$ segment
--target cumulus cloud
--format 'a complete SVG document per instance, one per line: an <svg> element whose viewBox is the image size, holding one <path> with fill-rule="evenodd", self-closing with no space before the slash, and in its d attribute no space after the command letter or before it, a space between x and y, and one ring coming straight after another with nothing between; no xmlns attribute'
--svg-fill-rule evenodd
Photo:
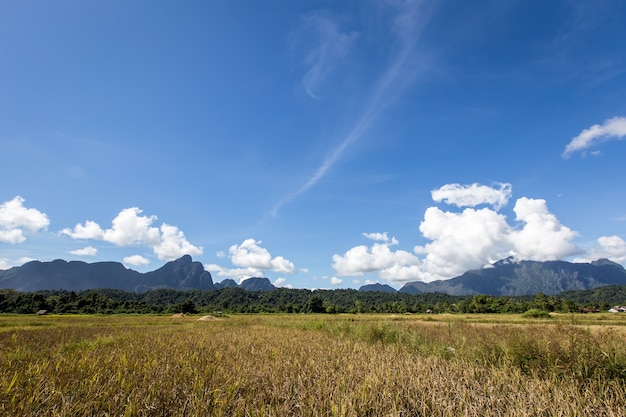
<svg viewBox="0 0 626 417"><path fill-rule="evenodd" d="M84 225L77 224L73 230L66 228L61 231L61 234L65 234L75 239L83 239L104 240L104 232L101 228L96 222L90 221L86 221Z"/></svg>
<svg viewBox="0 0 626 417"><path fill-rule="evenodd" d="M542 261L554 260L577 254L579 250L571 241L578 236L576 232L561 224L555 215L548 211L546 200L523 197L517 200L514 209L517 220L523 223L521 230L516 230L511 233L510 237L515 254L518 258Z"/></svg>
<svg viewBox="0 0 626 417"><path fill-rule="evenodd" d="M209 264L205 265L205 269L213 274L225 277L231 277L236 280L242 281L244 279L252 277L260 277L264 276L266 271L270 271L285 274L291 274L297 272L293 263L281 256L273 257L267 249L261 246L262 242L251 239L247 239L238 245L236 244L231 246L228 251L228 256L235 268L228 268L215 264Z"/></svg>
<svg viewBox="0 0 626 417"><path fill-rule="evenodd" d="M123 258L123 263L126 265L140 266L144 265L148 265L150 262L148 259L140 255L131 255L133 256L128 256Z"/></svg>
<svg viewBox="0 0 626 417"><path fill-rule="evenodd" d="M342 279L338 278L333 276L330 280L330 284L333 285L341 285L343 281Z"/></svg>
<svg viewBox="0 0 626 417"><path fill-rule="evenodd" d="M457 276L468 270L482 267L505 257L512 256L522 259L542 261L560 259L581 253L573 241L578 236L577 232L561 224L557 217L549 211L545 200L520 197L514 205L515 221L511 224L505 215L497 211L511 196L511 184L500 184L495 188L476 184L468 185L450 184L433 192L433 200L448 203L458 207L467 207L460 211L446 211L436 207L427 208L418 229L428 243L413 247L413 253L401 250L393 250L389 247L399 243L393 238L389 239L386 233L365 233L364 236L377 242L370 246L361 245L351 248L342 255L333 255L333 267L339 276L361 276L367 273L377 273L379 277L389 282L403 282L415 280L429 281ZM602 240L604 252L621 253L621 242L613 238ZM479 209L471 207L480 204L488 204L494 206Z"/></svg>
<svg viewBox="0 0 626 417"><path fill-rule="evenodd" d="M436 202L442 202L459 207L473 207L484 204L491 205L497 210L506 205L512 194L512 185L508 183L497 183L492 187L475 183L470 185L464 185L456 184L447 184L436 190L431 191L432 199Z"/></svg>
<svg viewBox="0 0 626 417"><path fill-rule="evenodd" d="M69 252L70 254L80 256L94 256L97 254L98 250L92 246L88 246L81 249L74 250Z"/></svg>
<svg viewBox="0 0 626 417"><path fill-rule="evenodd" d="M263 274L263 272L257 269L253 268L226 268L222 266L215 264L205 264L204 269L214 275L222 277L231 278L241 283L245 279L253 277L261 277Z"/></svg>
<svg viewBox="0 0 626 417"><path fill-rule="evenodd" d="M293 287L293 285L289 284L286 283L286 279L281 277L282 278L277 278L273 283L274 286L276 287L283 288L287 288L292 289Z"/></svg>
<svg viewBox="0 0 626 417"><path fill-rule="evenodd" d="M606 258L618 263L626 263L626 241L620 237L615 235L610 236L603 236L597 239L597 245L590 249L585 257L581 257L574 260L577 262L590 262L602 258Z"/></svg>
<svg viewBox="0 0 626 417"><path fill-rule="evenodd" d="M232 245L229 249L230 258L232 263L237 266L247 268L251 268L259 270L269 270L281 273L295 273L295 267L293 263L280 256L272 258L268 250L259 245L263 242L252 239L246 239L241 245Z"/></svg>
<svg viewBox="0 0 626 417"><path fill-rule="evenodd" d="M424 255L422 273L422 279L429 280L452 277L462 273L471 268L506 256L509 249L507 239L510 229L505 216L489 208L477 209L467 208L460 212L443 211L436 207L430 207L426 211L419 227L420 233L432 242L422 246L417 246L414 252Z"/></svg>
<svg viewBox="0 0 626 417"><path fill-rule="evenodd" d="M566 159L570 157L574 152L583 151L597 144L614 139L621 140L626 136L626 117L614 117L609 119L605 120L603 124L596 124L584 130L570 141L563 152L562 157Z"/></svg>
<svg viewBox="0 0 626 417"><path fill-rule="evenodd" d="M32 233L42 230L46 230L50 222L46 214L41 212L36 209L24 207L25 199L20 196L16 196L12 200L4 202L0 206L0 242L15 244L24 242L26 238L24 234L27 231Z"/></svg>
<svg viewBox="0 0 626 417"><path fill-rule="evenodd" d="M136 207L123 209L112 221L112 227L108 229L102 229L100 225L95 222L89 220L82 224L77 224L73 229L65 228L60 232L74 239L85 239L102 240L120 246L131 246L144 245L150 247L158 258L162 260L170 261L185 255L202 255L202 247L195 246L186 240L183 232L175 226L164 223L158 228L151 225L158 217L141 215L142 211Z"/></svg>
<svg viewBox="0 0 626 417"><path fill-rule="evenodd" d="M370 247L363 245L353 247L342 255L334 254L332 267L339 276L361 276L367 273L378 271L381 275L390 276L392 271L401 272L404 274L414 268L419 264L419 259L413 254L409 252L401 250L394 251L389 247L398 243L397 239L391 237L388 242L380 243L375 243Z"/></svg>

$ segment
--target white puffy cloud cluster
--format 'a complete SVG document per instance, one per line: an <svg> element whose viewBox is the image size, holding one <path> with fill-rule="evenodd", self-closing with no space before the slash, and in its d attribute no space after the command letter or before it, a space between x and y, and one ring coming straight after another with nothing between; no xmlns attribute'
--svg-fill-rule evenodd
<svg viewBox="0 0 626 417"><path fill-rule="evenodd" d="M293 263L281 256L272 257L268 250L260 246L263 242L252 239L246 239L239 245L235 244L230 247L227 255L235 268L226 268L216 264L209 264L204 266L206 270L219 276L230 277L240 281L247 278L264 276L265 271L271 271L279 273L288 274L295 273L296 269ZM218 252L217 256L223 258L227 256L222 252Z"/></svg>
<svg viewBox="0 0 626 417"><path fill-rule="evenodd" d="M601 258L605 258L620 263L626 263L626 241L620 237L615 235L610 236L604 236L597 239L597 245L593 247L588 251L586 256L578 258L574 261L579 262L590 262Z"/></svg>
<svg viewBox="0 0 626 417"><path fill-rule="evenodd" d="M343 280L339 278L333 276L332 278L331 276L330 283L332 285L336 285L334 286L341 285L343 282Z"/></svg>
<svg viewBox="0 0 626 417"><path fill-rule="evenodd" d="M378 241L370 246L362 245L351 248L342 255L333 255L333 267L339 276L361 276L367 273L377 272L379 277L390 282L404 282L414 280L432 281L438 279L446 279L459 275L468 270L478 268L508 256L515 256L520 259L544 261L571 257L581 252L572 241L578 236L576 232L561 224L557 217L549 211L545 200L522 197L517 200L513 209L516 216L514 225L508 222L506 216L498 211L510 199L512 188L510 184L497 184L493 187L476 184L467 185L451 184L432 191L433 200L450 204L459 207L461 211L446 211L436 207L428 207L419 226L420 233L431 242L420 246L415 246L412 253L401 250L392 250L391 246L398 244L397 239L388 239L386 234L367 233L363 236ZM615 237L601 239L600 246L603 252L612 253L612 258L626 257L626 250ZM483 204L492 207L474 208Z"/></svg>
<svg viewBox="0 0 626 417"><path fill-rule="evenodd" d="M23 207L25 200L20 196L16 196L12 200L4 202L0 206L0 242L15 244L24 242L26 239L24 232L37 232L41 230L46 230L50 222L46 214L41 212L36 209Z"/></svg>
<svg viewBox="0 0 626 417"><path fill-rule="evenodd" d="M343 255L334 255L332 265L337 274L341 276L361 276L366 273L378 271L382 278L398 275L399 276L410 275L412 271L416 273L419 260L417 256L409 252L401 250L392 251L391 247L399 243L397 239L393 238L389 239L386 233L363 233L366 238L376 241L371 247L364 245L356 246L349 250Z"/></svg>
<svg viewBox="0 0 626 417"><path fill-rule="evenodd" d="M430 207L425 211L424 218L419 227L420 233L432 242L422 246L418 246L414 249L417 254L424 255L423 266L413 278L421 277L425 280L431 280L452 277L461 273L468 269L468 265L475 267L487 263L491 260L506 257L508 253L507 242L508 226L505 216L488 208L479 209L467 208L460 213L447 211L443 211L436 207Z"/></svg>
<svg viewBox="0 0 626 417"><path fill-rule="evenodd" d="M565 159L569 158L574 152L583 151L597 144L614 139L622 140L626 135L626 117L614 117L609 119L608 119L602 124L596 124L584 130L570 141L566 147L562 155Z"/></svg>
<svg viewBox="0 0 626 417"><path fill-rule="evenodd" d="M150 247L159 259L168 261L176 259L184 255L202 255L202 248L193 245L187 241L182 231L175 226L164 223L158 228L151 225L158 218L154 216L141 216L142 210L136 207L124 209L113 219L111 229L102 229L100 225L92 221L87 221L83 224L77 224L73 229L65 228L60 233L75 239L86 239L101 240L120 246L131 246L144 245Z"/></svg>
<svg viewBox="0 0 626 417"><path fill-rule="evenodd" d="M432 199L436 202L442 202L459 207L474 207L483 204L487 204L492 206L497 210L506 205L512 194L512 186L508 183L496 183L497 188L474 183L468 186L457 184L447 184L438 189L431 192Z"/></svg>
<svg viewBox="0 0 626 417"><path fill-rule="evenodd" d="M522 197L517 200L514 209L516 220L523 223L523 228L509 231L509 238L515 254L519 259L528 259L540 261L545 261L559 259L576 254L580 250L571 242L578 236L576 232L561 224L555 215L548 210L545 200Z"/></svg>
<svg viewBox="0 0 626 417"><path fill-rule="evenodd" d="M273 283L274 286L278 288L287 288L292 289L294 288L293 285L287 283L286 279L283 277L278 277Z"/></svg>
<svg viewBox="0 0 626 417"><path fill-rule="evenodd" d="M93 256L97 255L98 250L92 246L88 246L83 248L71 251L68 253L78 256Z"/></svg>
<svg viewBox="0 0 626 417"><path fill-rule="evenodd" d="M146 258L140 255L132 255L123 258L123 263L126 265L141 266L146 265L150 263L149 259Z"/></svg>

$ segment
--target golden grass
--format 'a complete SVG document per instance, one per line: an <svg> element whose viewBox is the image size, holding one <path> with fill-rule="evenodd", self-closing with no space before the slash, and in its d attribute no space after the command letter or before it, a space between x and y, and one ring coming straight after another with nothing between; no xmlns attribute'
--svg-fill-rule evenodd
<svg viewBox="0 0 626 417"><path fill-rule="evenodd" d="M428 320L427 316L345 316L251 315L199 321L199 315L182 318L138 316L25 317L7 316L0 318L0 415L17 416L514 416L623 416L626 405L624 342L623 333L606 329L592 333L574 323L473 323L451 317Z"/></svg>

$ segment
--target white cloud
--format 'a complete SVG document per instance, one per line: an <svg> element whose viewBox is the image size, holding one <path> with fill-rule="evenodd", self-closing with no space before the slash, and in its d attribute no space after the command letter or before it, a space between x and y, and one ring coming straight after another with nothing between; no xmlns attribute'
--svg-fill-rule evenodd
<svg viewBox="0 0 626 417"><path fill-rule="evenodd" d="M478 209L468 208L459 213L455 212L443 211L436 207L430 207L426 211L419 227L422 235L433 242L415 248L416 253L425 255L423 261L422 278L427 281L455 276L467 270L508 255L508 243L506 237L510 232L510 227L506 221L506 217L489 208Z"/></svg>
<svg viewBox="0 0 626 417"><path fill-rule="evenodd" d="M341 255L334 254L332 267L339 276L361 276L366 273L379 272L382 276L392 270L401 270L406 271L419 264L419 260L415 255L403 250L391 251L390 246L398 243L397 239L391 238L389 243L375 243L370 247L363 245L354 247Z"/></svg>
<svg viewBox="0 0 626 417"><path fill-rule="evenodd" d="M184 233L175 226L164 223L158 228L151 225L158 218L154 216L142 216L140 208L134 207L121 210L119 214L112 220L112 228L104 230L96 222L86 221L84 225L78 224L73 229L65 228L60 233L75 239L87 239L102 240L120 246L129 246L144 245L150 247L159 259L169 261L176 259L184 255L202 255L202 247L195 246L186 240Z"/></svg>
<svg viewBox="0 0 626 417"><path fill-rule="evenodd" d="M615 235L611 236L603 236L597 239L597 245L589 250L585 257L577 258L575 262L590 262L601 258L605 258L615 262L623 264L626 263L626 241L618 236Z"/></svg>
<svg viewBox="0 0 626 417"><path fill-rule="evenodd" d="M123 258L123 263L126 265L140 266L144 265L148 265L150 262L148 259L140 255L131 255L133 256L128 256Z"/></svg>
<svg viewBox="0 0 626 417"><path fill-rule="evenodd" d="M30 257L21 257L19 258L18 259L18 265L22 265L29 262L34 261L35 261L35 259Z"/></svg>
<svg viewBox="0 0 626 417"><path fill-rule="evenodd" d="M90 221L86 221L84 225L78 224L75 226L74 230L67 228L64 229L59 233L67 235L75 239L85 239L104 240L104 232L101 228L96 222Z"/></svg>
<svg viewBox="0 0 626 417"><path fill-rule="evenodd" d="M273 258L267 249L259 246L262 242L252 239L246 239L241 245L232 245L229 249L229 253L233 264L240 267L251 268L262 270L269 270L281 273L294 273L296 270L294 264L282 257L278 256Z"/></svg>
<svg viewBox="0 0 626 417"><path fill-rule="evenodd" d="M24 235L24 231L35 232L42 230L46 230L50 222L46 214L41 212L36 209L24 207L24 198L17 196L11 200L5 202L0 205L0 242L15 244L24 242L27 239Z"/></svg>
<svg viewBox="0 0 626 417"><path fill-rule="evenodd" d="M158 244L160 240L159 231L157 227L151 227L152 223L158 218L155 216L141 216L142 210L136 207L121 210L112 222L112 228L105 230L103 239L108 242L113 243L119 246L129 246L144 243L150 246Z"/></svg>
<svg viewBox="0 0 626 417"><path fill-rule="evenodd" d="M431 191L432 199L436 202L442 202L459 207L474 207L483 204L491 205L497 210L506 205L512 194L512 186L508 183L496 183L496 187L491 187L475 183L470 185L452 184L447 184L436 190Z"/></svg>
<svg viewBox="0 0 626 417"><path fill-rule="evenodd" d="M626 135L626 117L614 117L604 121L602 125L596 124L587 129L584 130L570 141L566 147L562 155L565 159L569 158L574 152L587 150L586 149L603 142L615 139L622 140Z"/></svg>
<svg viewBox="0 0 626 417"><path fill-rule="evenodd" d="M11 260L4 258L0 258L0 270L3 270L8 269L15 266L20 266L24 264L35 260L35 259L28 257L21 257L16 260Z"/></svg>
<svg viewBox="0 0 626 417"><path fill-rule="evenodd" d="M437 207L427 207L419 227L422 236L431 242L414 248L412 253L401 250L391 251L390 246L399 243L393 238L389 239L387 233L364 233L365 237L377 241L370 247L362 245L351 248L343 255L333 255L333 266L339 276L361 276L366 273L377 273L380 278L389 282L403 282L415 280L429 281L457 276L471 269L477 269L508 256L524 259L541 261L559 259L572 256L580 252L573 241L579 234L560 223L557 217L549 211L545 200L522 197L517 200L514 208L516 224L509 224L505 215L489 207L478 209L469 207L459 211L444 211ZM478 184L463 186L452 184L433 191L433 200L446 201L456 206L476 205L488 202L496 207L507 202L511 192L511 184L500 184L498 188L485 187ZM622 243L613 236L599 242L604 253L612 253L614 257L619 257L623 250Z"/></svg>
<svg viewBox="0 0 626 417"><path fill-rule="evenodd" d="M342 284L343 280L339 278L333 276L330 280L330 284L333 285L338 285Z"/></svg>
<svg viewBox="0 0 626 417"><path fill-rule="evenodd" d="M251 239L246 239L239 245L235 244L229 248L228 253L231 263L236 267L232 268L225 267L215 264L209 264L205 265L205 269L213 274L224 277L230 277L240 282L245 279L253 277L261 277L265 276L265 272L269 271L286 274L291 274L297 272L293 263L281 256L272 257L268 250L260 246L262 242Z"/></svg>
<svg viewBox="0 0 626 417"><path fill-rule="evenodd" d="M214 275L222 277L232 278L240 283L244 280L248 278L255 277L263 277L263 272L257 269L253 268L225 268L219 265L215 264L205 264L204 269Z"/></svg>
<svg viewBox="0 0 626 417"><path fill-rule="evenodd" d="M545 200L522 197L517 200L514 209L516 220L524 223L523 229L513 231L510 236L515 254L519 258L540 261L556 260L579 253L579 249L571 242L578 236L576 232L561 224L555 215L549 212Z"/></svg>
<svg viewBox="0 0 626 417"><path fill-rule="evenodd" d="M389 238L387 232L383 232L385 233L363 233L363 236L371 240L383 242L388 243L391 245L396 245L399 243L395 237Z"/></svg>
<svg viewBox="0 0 626 417"><path fill-rule="evenodd" d="M88 246L81 249L74 250L69 252L70 254L80 256L94 256L97 254L98 250L92 246Z"/></svg>
<svg viewBox="0 0 626 417"><path fill-rule="evenodd" d="M162 260L171 260L179 258L185 255L198 255L202 254L202 247L196 247L186 240L183 232L175 226L170 225L163 223L160 228L160 238L157 243L153 245L153 249L158 258Z"/></svg>
<svg viewBox="0 0 626 417"><path fill-rule="evenodd" d="M289 284L286 283L286 279L281 277L282 278L277 278L273 283L274 286L276 287L283 288L287 288L292 289L293 287L293 285Z"/></svg>

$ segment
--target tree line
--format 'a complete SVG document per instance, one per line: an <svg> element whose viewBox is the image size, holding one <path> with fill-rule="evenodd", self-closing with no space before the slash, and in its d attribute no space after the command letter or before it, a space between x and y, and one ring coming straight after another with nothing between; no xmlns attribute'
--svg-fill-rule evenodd
<svg viewBox="0 0 626 417"><path fill-rule="evenodd" d="M8 289L0 290L0 313L31 314L44 310L52 314L125 314L212 313L218 312L229 313L394 313L522 313L532 309L551 312L571 312L596 310L605 311L614 305L626 305L626 286L608 286L586 291L572 291L555 295L538 294L518 297L485 295L455 296L439 293L409 294L405 293L363 292L352 289L317 290L278 288L270 291L250 291L237 287L231 287L208 291L204 290L181 291L170 289L159 289L143 293L128 292L115 289L103 289L80 291L52 290L32 292L20 292Z"/></svg>

